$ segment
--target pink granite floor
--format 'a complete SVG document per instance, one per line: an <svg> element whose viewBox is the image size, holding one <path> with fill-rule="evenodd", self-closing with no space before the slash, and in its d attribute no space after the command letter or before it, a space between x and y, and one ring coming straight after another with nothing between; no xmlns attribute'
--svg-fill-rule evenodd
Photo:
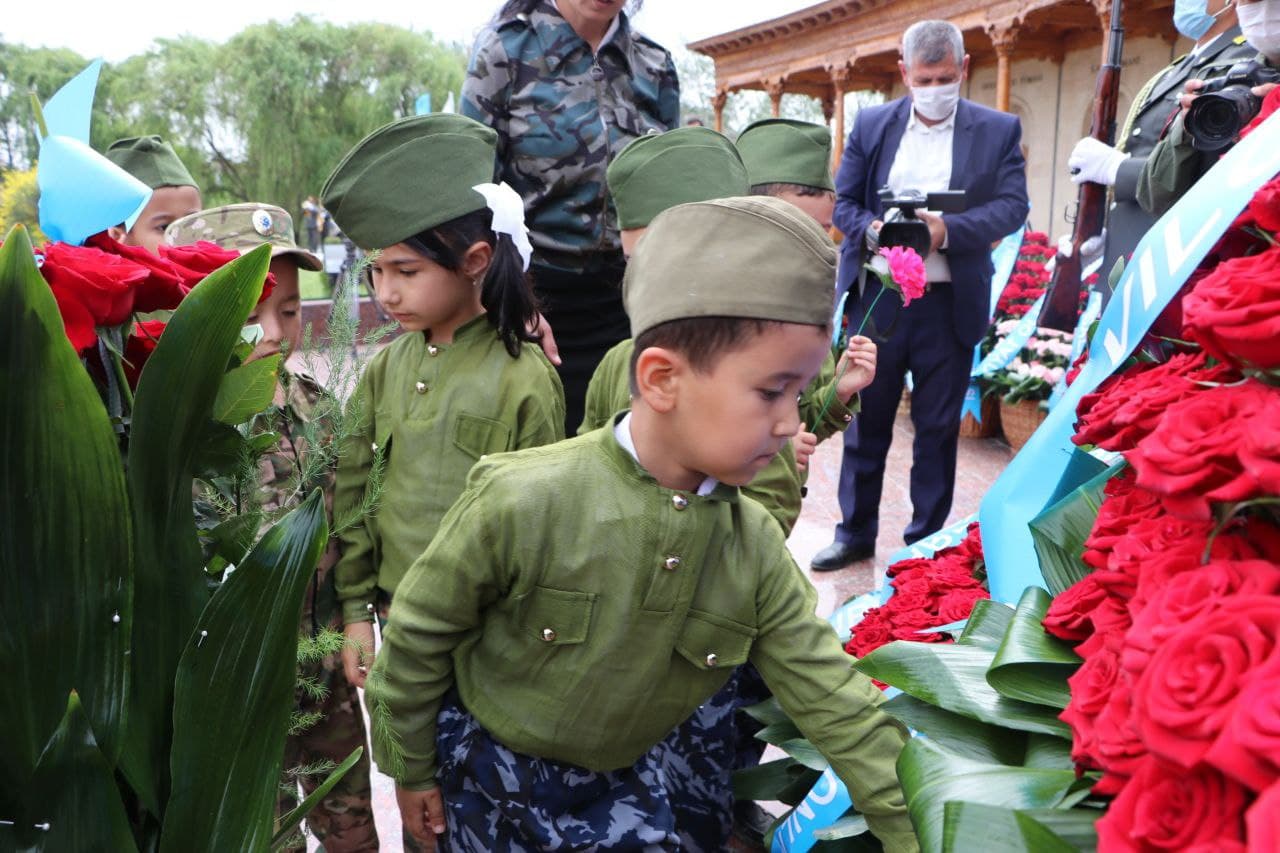
<svg viewBox="0 0 1280 853"><path fill-rule="evenodd" d="M875 561L866 561L837 572L808 574L820 593L818 613L827 615L848 598L871 589L876 572L890 554L902 547L901 533L910 518L909 478L913 432L909 418L902 411L897 420L889 460L881 510L881 533ZM813 457L806 501L800 518L788 544L798 563L806 570L813 555L831 542L833 528L840 516L835 494L839 473L842 445L836 438L821 445ZM955 499L949 523L976 511L983 495L1013 455L1005 442L997 439L961 439ZM384 850L400 850L400 821L390 780L374 772L375 817Z"/></svg>

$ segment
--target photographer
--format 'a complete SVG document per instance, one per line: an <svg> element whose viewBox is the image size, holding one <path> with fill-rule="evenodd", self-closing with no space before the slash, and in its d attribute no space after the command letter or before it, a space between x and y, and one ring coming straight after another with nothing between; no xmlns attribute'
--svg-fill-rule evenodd
<svg viewBox="0 0 1280 853"><path fill-rule="evenodd" d="M1173 24L1181 35L1194 41L1193 49L1162 69L1141 87L1112 147L1092 137L1084 137L1074 146L1069 161L1074 183L1089 181L1113 187L1113 203L1107 214L1105 257L1102 269L1109 272L1120 257L1128 257L1156 219L1137 203L1137 184L1151 154L1179 110L1184 85L1200 86L1202 80L1222 77L1234 64L1252 59L1257 52L1246 43L1238 26L1234 0L1176 0L1173 11Z"/></svg>
<svg viewBox="0 0 1280 853"><path fill-rule="evenodd" d="M814 570L834 570L874 555L885 463L907 370L914 378L910 415L915 429L910 489L914 515L903 536L909 544L942 528L952 504L960 417L974 346L988 326L992 243L1024 224L1029 209L1019 119L959 97L969 64L959 29L946 21L922 21L904 33L900 71L909 96L860 110L848 139L836 182L835 225L847 236L842 246L839 279L842 292L856 284L866 242L878 241L887 216L879 190L887 186L893 199L901 199L909 189L926 194L949 190L964 190L967 207L962 213L918 213L928 231L927 292L905 309L897 299L882 299L871 317L880 346L876 378L862 393L861 413L847 433L839 490L842 520L835 530L835 541L812 560ZM878 288L870 287L848 294L850 328L856 328L874 300Z"/></svg>
<svg viewBox="0 0 1280 853"><path fill-rule="evenodd" d="M1179 100L1183 108L1174 119L1166 136L1153 149L1138 179L1136 197L1143 208L1157 218L1167 210L1233 145L1240 128L1259 111L1263 98L1280 82L1280 0L1238 0L1236 10L1243 36L1256 54L1252 59L1233 66L1226 76L1209 80L1189 80ZM1219 102L1212 112L1195 108L1196 100L1211 91Z"/></svg>

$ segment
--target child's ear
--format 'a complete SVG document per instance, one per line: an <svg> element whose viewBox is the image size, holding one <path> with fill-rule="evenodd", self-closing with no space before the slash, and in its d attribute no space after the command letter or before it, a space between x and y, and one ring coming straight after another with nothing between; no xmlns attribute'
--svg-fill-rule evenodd
<svg viewBox="0 0 1280 853"><path fill-rule="evenodd" d="M638 394L650 408L659 413L666 413L675 409L682 380L691 368L684 355L676 351L660 347L649 347L642 351L636 360L636 386Z"/></svg>
<svg viewBox="0 0 1280 853"><path fill-rule="evenodd" d="M478 241L470 246L462 257L459 269L468 279L478 280L484 277L493 259L493 246L483 241Z"/></svg>
<svg viewBox="0 0 1280 853"><path fill-rule="evenodd" d="M107 229L107 233L110 238L120 243L124 243L128 232L123 225L117 225L115 226L111 226Z"/></svg>

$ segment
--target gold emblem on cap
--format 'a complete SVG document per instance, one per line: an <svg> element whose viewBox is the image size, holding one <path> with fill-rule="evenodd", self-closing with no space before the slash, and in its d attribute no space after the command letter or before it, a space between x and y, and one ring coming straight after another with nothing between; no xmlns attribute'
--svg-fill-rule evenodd
<svg viewBox="0 0 1280 853"><path fill-rule="evenodd" d="M252 213L252 223L254 228L257 233L263 236L267 236L272 233L273 225L273 219L271 213L265 209L259 208Z"/></svg>

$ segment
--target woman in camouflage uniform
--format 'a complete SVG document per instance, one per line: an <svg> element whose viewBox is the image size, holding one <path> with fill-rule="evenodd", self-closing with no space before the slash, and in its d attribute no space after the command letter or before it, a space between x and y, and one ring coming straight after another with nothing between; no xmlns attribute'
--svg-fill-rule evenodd
<svg viewBox="0 0 1280 853"><path fill-rule="evenodd" d="M554 331L566 401L566 432L571 435L582 419L587 383L606 351L630 335L619 289L624 266L615 213L606 191L605 171L611 158L635 137L676 127L679 116L679 89L672 57L663 47L633 31L622 0L508 0L477 40L462 93L462 112L498 131L499 180L508 182L523 197L535 255L530 272L547 322Z"/></svg>

